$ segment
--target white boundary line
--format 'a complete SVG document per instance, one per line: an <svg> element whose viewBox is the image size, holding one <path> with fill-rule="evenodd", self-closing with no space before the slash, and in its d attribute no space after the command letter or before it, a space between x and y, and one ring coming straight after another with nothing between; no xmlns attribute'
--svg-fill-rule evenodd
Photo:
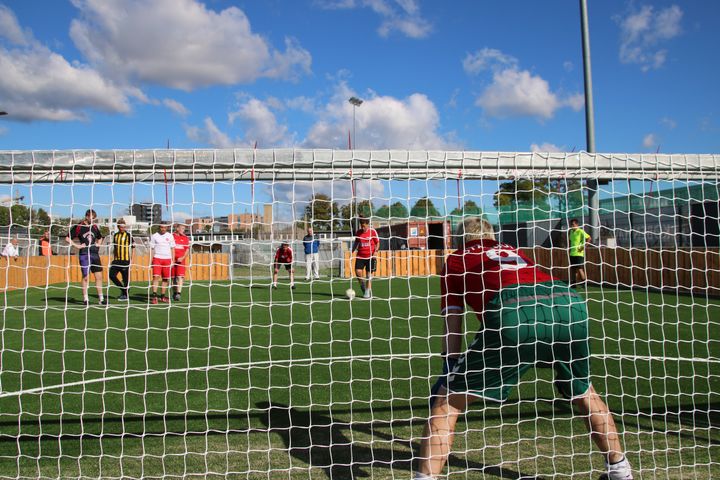
<svg viewBox="0 0 720 480"><path fill-rule="evenodd" d="M392 355L394 354L332 357L292 359L274 361L250 362L196 367L147 371L113 376L46 386L12 392L0 392L0 399L32 394L41 393L52 390L61 390L74 387L134 378L197 371L226 370L253 367L270 366L274 364L285 365L306 365L341 361L358 360L362 361L422 358L430 358L437 355L430 353L425 354L416 354ZM654 356L612 355L599 354L592 357L607 359L624 359L654 361L673 361L699 363L720 364L720 358L689 358Z"/></svg>

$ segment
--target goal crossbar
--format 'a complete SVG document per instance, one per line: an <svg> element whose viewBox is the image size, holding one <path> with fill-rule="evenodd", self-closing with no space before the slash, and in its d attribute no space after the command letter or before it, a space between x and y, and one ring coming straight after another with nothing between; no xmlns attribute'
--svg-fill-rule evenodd
<svg viewBox="0 0 720 480"><path fill-rule="evenodd" d="M474 179L495 180L524 177L613 179L696 180L715 179L720 165L720 154L618 154L575 152L567 153L451 151L278 149L231 149L179 150L106 150L0 151L0 183L70 183L112 182L119 183L165 181L170 174L173 181L304 181L358 179L394 180L399 179Z"/></svg>

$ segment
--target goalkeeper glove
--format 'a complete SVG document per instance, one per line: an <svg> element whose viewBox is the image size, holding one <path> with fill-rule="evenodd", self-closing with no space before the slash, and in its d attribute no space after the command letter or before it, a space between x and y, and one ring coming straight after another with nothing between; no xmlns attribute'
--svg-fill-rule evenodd
<svg viewBox="0 0 720 480"><path fill-rule="evenodd" d="M452 357L448 357L444 351L441 355L442 355L442 374L440 375L431 389L430 402L430 408L432 408L436 397L441 387L447 388L447 379L448 375L454 368L458 362L458 358Z"/></svg>

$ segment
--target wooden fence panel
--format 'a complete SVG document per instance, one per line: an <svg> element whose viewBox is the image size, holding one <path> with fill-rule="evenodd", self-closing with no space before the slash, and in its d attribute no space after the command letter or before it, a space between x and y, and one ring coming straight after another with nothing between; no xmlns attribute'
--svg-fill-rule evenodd
<svg viewBox="0 0 720 480"><path fill-rule="evenodd" d="M0 290L15 289L56 284L64 284L80 282L82 278L77 256L38 257L20 257L17 261L4 259L0 259ZM190 256L189 265L186 274L186 280L207 281L207 280L226 281L230 279L229 255L221 253L196 253ZM131 264L130 277L132 282L149 282L151 279L150 256L135 256ZM103 273L106 280L110 258L106 256L101 256L101 260L104 267Z"/></svg>
<svg viewBox="0 0 720 480"><path fill-rule="evenodd" d="M585 267L588 279L591 283L618 285L625 287L647 287L659 289L675 289L720 296L720 249L671 250L636 249L600 247L589 247L586 252ZM441 272L445 260L450 251L436 250L401 250L381 253L378 257L378 276L392 276L399 277L437 275ZM557 278L567 281L569 277L569 259L566 249L550 249L542 247L520 249L533 261ZM350 268L351 255L346 251L344 272L347 277L354 274Z"/></svg>

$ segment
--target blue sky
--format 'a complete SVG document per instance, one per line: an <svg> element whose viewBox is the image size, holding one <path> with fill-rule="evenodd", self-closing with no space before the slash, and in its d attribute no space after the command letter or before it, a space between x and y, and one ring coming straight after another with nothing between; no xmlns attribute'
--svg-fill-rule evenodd
<svg viewBox="0 0 720 480"><path fill-rule="evenodd" d="M565 151L585 149L582 66L578 2L367 0L123 0L0 0L0 109L10 114L0 118L0 149L163 148L252 147L346 148L354 116L348 97L358 96L366 102L356 109L356 148L445 149L520 151ZM616 152L713 153L720 151L720 95L717 85L719 64L712 52L720 42L720 2L614 1L589 0L597 151ZM75 204L125 205L128 191L98 187L91 201L92 188L75 187ZM175 186L189 208L177 209L187 215L214 209L205 188ZM230 210L241 210L250 197L246 186L216 187ZM378 197L379 203L396 198L413 200L417 186L389 194L389 185L368 185L365 191ZM257 201L297 201L298 191L259 188ZM130 193L135 200L164 200L164 186L159 186ZM52 204L48 192L36 187L36 202ZM491 195L490 187L482 187L477 195ZM304 185L302 194L322 187Z"/></svg>

